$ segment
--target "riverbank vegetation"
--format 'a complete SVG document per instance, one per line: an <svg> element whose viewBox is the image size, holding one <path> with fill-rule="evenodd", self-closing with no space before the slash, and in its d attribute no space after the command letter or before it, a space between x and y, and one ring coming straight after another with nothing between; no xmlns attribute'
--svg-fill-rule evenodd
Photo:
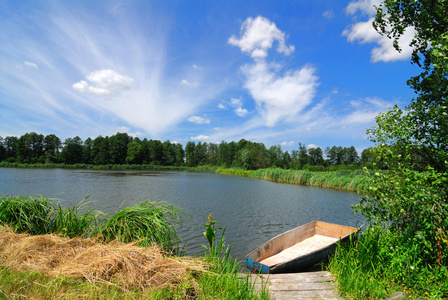
<svg viewBox="0 0 448 300"><path fill-rule="evenodd" d="M266 180L277 182L293 184L314 186L317 187L329 188L353 192L361 192L367 190L367 185L366 181L362 179L362 177L355 175L341 175L336 172L314 172L298 170L286 170L277 168L275 169L269 168L271 169L246 170L240 169L218 169L214 172L221 174L233 175Z"/></svg>
<svg viewBox="0 0 448 300"><path fill-rule="evenodd" d="M340 248L330 263L330 271L336 275L340 292L348 298L367 299L381 299L397 291L402 291L415 298L448 299L448 293L448 109L448 21L446 17L448 9L445 1L384 0L378 7L374 27L381 33L396 40L395 47L399 49L398 39L409 26L416 30L411 44L413 48L412 62L422 68L422 73L409 79L408 85L415 90L417 97L403 110L396 106L377 116L375 126L367 132L374 143L376 155L389 170L383 173L375 171L364 179L370 184L360 203L353 208L366 216L368 223L360 238L349 246Z"/></svg>
<svg viewBox="0 0 448 300"><path fill-rule="evenodd" d="M216 221L209 222L204 226L214 234L208 236L209 243L203 256L196 258L180 256L176 245L180 242L176 232L176 226L181 216L181 210L169 204L146 202L122 210L110 217L94 209L90 203L83 201L80 205L70 208L64 208L51 200L43 197L1 197L0 202L0 297L11 299L31 298L36 299L71 299L75 298L88 299L137 299L141 298L162 299L269 299L266 291L257 292L249 279L241 279L237 262L228 256L228 247L224 246L224 236L218 239L216 234L223 228L215 228Z"/></svg>

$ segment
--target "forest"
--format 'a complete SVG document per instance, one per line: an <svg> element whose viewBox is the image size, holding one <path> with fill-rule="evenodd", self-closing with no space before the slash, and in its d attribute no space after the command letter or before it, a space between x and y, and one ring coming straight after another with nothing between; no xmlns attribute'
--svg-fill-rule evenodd
<svg viewBox="0 0 448 300"><path fill-rule="evenodd" d="M298 143L297 150L283 151L279 145L274 145L268 148L262 143L253 142L243 139L237 142L230 142L222 141L220 144L188 141L184 148L182 144L165 141L142 139L130 136L126 133L120 133L110 136L99 136L94 139L88 138L84 141L79 137L69 138L62 142L60 138L53 134L44 135L31 132L18 137L12 136L0 137L0 162L9 163L34 164L62 164L71 165L76 164L111 165L142 165L186 167L195 167L204 165L251 170L274 167L278 168L317 171L334 171L340 169L357 169L361 167L371 168L374 160L374 151L370 148L364 149L360 157L354 146L348 147L335 146L327 147L323 150L319 147L315 148L307 148L305 144Z"/></svg>

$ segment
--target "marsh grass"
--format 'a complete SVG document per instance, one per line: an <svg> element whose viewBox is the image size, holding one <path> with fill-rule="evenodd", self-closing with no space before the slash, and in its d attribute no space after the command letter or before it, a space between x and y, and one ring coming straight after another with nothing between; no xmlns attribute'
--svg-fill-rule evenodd
<svg viewBox="0 0 448 300"><path fill-rule="evenodd" d="M58 202L51 215L52 219L50 232L55 233L62 236L66 236L71 238L76 237L90 237L95 236L100 229L102 222L101 216L106 216L101 212L96 210L92 202L86 202L87 196L79 204L72 207L62 207Z"/></svg>
<svg viewBox="0 0 448 300"><path fill-rule="evenodd" d="M49 232L51 222L50 217L53 208L50 200L41 196L35 197L15 197L5 196L0 199L0 225L11 225L16 232L27 232L31 234L44 234Z"/></svg>
<svg viewBox="0 0 448 300"><path fill-rule="evenodd" d="M314 186L318 187L329 188L353 192L361 192L367 190L367 185L360 176L352 176L354 175L344 176L340 175L334 172L313 172L301 170L284 169L274 168L270 168L266 169L262 169L250 171L251 170L233 169L217 169L215 173L230 175L255 178L277 182L293 184Z"/></svg>
<svg viewBox="0 0 448 300"><path fill-rule="evenodd" d="M153 244L157 244L163 247L167 251L172 251L176 249L180 240L175 230L175 226L179 225L181 208L165 203L147 202L143 202L137 205L125 208L112 215L102 228L101 234L105 242L109 242L116 239L116 240L127 243L135 241L139 241L139 245L147 247Z"/></svg>

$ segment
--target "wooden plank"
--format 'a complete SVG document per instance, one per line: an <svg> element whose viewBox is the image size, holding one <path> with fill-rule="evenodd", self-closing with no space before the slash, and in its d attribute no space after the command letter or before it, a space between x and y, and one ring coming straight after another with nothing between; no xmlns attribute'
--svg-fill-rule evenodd
<svg viewBox="0 0 448 300"><path fill-rule="evenodd" d="M280 291L284 290L289 291L303 291L324 290L334 290L334 286L328 283L318 283L314 282L308 283L283 282L281 282L281 281L279 282L271 282L269 286L269 290L272 291Z"/></svg>
<svg viewBox="0 0 448 300"><path fill-rule="evenodd" d="M327 300L331 299L338 300L343 299L333 292L327 291L320 291L319 293L306 291L300 292L282 291L278 291L280 292L271 292L270 295L271 299L279 300L306 299L327 299Z"/></svg>
<svg viewBox="0 0 448 300"><path fill-rule="evenodd" d="M250 281L258 291L264 286L268 287L271 299L281 300L298 299L342 299L338 294L334 281L334 277L327 271L318 271L314 272L297 273L281 274L248 274Z"/></svg>

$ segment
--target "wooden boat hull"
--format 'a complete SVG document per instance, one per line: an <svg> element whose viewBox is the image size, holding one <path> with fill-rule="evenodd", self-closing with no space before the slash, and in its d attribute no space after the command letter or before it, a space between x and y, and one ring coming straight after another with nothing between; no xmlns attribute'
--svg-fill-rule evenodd
<svg viewBox="0 0 448 300"><path fill-rule="evenodd" d="M277 236L265 243L250 253L246 257L246 267L252 271L266 274L273 273L288 273L301 271L318 263L326 261L330 255L334 252L338 244L347 242L353 235L357 234L358 228L316 221L295 228Z"/></svg>

